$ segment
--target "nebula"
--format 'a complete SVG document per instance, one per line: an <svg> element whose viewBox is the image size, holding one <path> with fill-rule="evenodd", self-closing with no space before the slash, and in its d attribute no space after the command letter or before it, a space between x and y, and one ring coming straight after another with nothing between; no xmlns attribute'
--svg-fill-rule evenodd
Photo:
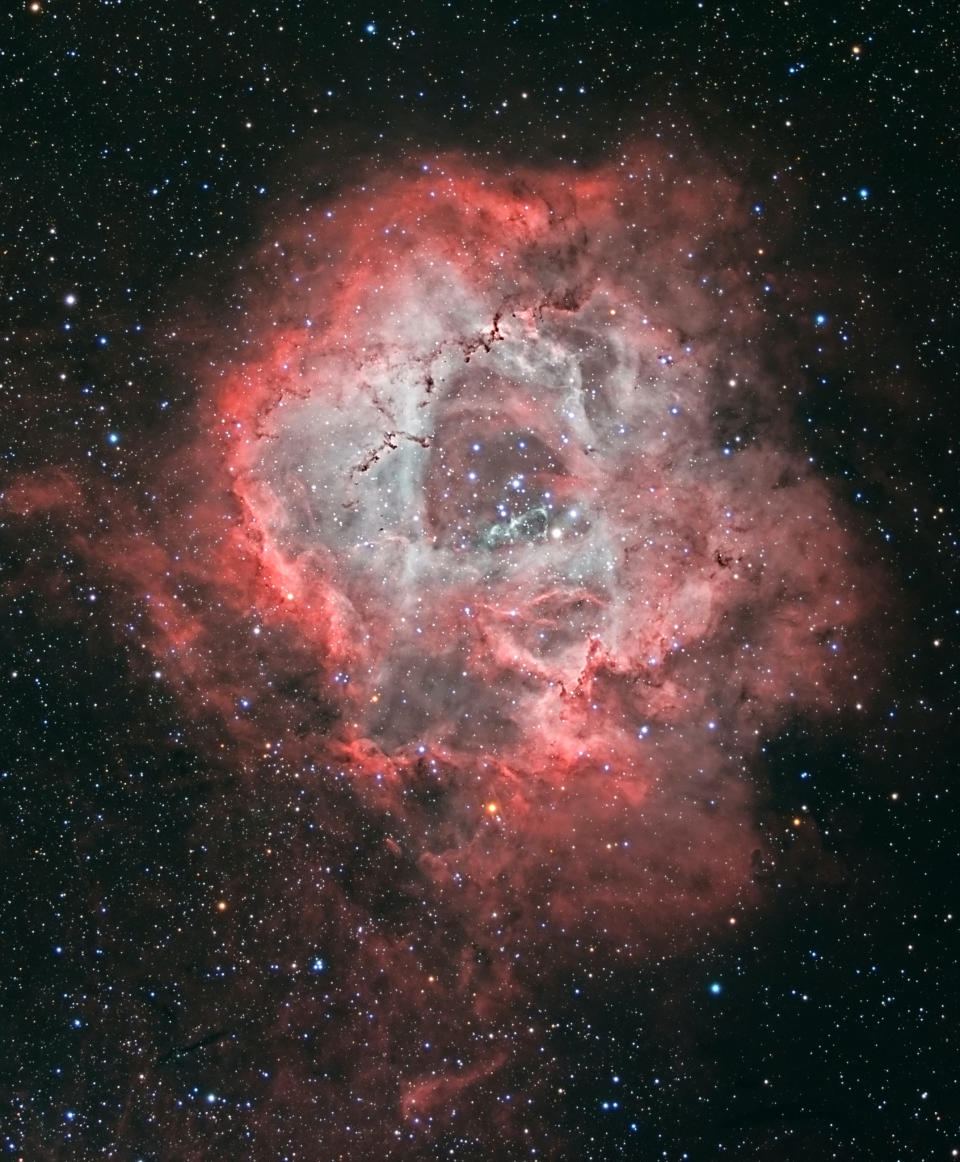
<svg viewBox="0 0 960 1162"><path fill-rule="evenodd" d="M142 674L156 672L208 739L242 768L251 794L291 802L357 860L349 884L304 850L299 900L276 886L275 908L303 945L328 950L296 987L298 1021L318 1023L331 979L358 1002L324 1052L324 1084L302 1045L270 1082L270 1101L305 1126L316 1108L361 1093L367 1105L326 1149L384 1148L415 1158L455 1129L467 1140L536 1145L539 1157L570 1156L533 1111L502 1104L497 1081L534 1093L541 1032L529 1024L533 1003L591 956L622 971L716 938L765 900L758 874L757 759L763 740L794 715L840 716L853 710L872 600L870 574L836 497L803 451L792 424L792 328L764 305L768 273L745 191L709 165L686 166L660 147L631 146L609 165L494 169L455 155L369 171L322 208L292 211L243 262L231 303L205 333L195 433L170 452L150 514L135 497L118 503L125 519L94 529L103 494L61 472L7 489L7 511L70 510L73 545L113 580L118 605L136 603Z"/></svg>

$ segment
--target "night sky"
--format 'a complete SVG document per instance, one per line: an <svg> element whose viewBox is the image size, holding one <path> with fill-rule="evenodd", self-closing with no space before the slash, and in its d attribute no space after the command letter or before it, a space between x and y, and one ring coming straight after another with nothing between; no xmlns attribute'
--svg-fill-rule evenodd
<svg viewBox="0 0 960 1162"><path fill-rule="evenodd" d="M0 654L0 1144L10 1159L500 1160L947 1159L958 1157L957 722L960 262L957 15L938 3L618 3L389 5L35 0L5 13L2 62Z"/></svg>

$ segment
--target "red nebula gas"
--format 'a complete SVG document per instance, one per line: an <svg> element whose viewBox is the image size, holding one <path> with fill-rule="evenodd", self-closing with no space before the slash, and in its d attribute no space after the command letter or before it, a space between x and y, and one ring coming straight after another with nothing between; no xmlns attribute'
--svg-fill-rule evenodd
<svg viewBox="0 0 960 1162"><path fill-rule="evenodd" d="M217 721L252 772L263 754L311 783L316 819L377 835L380 875L444 923L379 937L353 955L393 981L394 1041L433 1011L429 987L405 988L411 940L442 976L449 1046L483 1021L503 1020L519 996L582 956L582 941L624 963L686 944L759 901L750 861L757 847L751 769L763 738L793 713L843 711L855 700L856 628L865 615L866 575L835 499L791 435L783 333L764 309L748 204L737 186L702 168L692 176L664 152L636 149L589 173L570 166L496 173L458 157L374 175L324 209L293 215L243 268L241 332L205 365L200 438L175 452L178 478L203 481L150 531L105 535L85 547L141 605L148 658L200 719ZM376 1079L378 1108L420 1128L524 1050L498 1039L433 1072L401 1066ZM329 903L312 917L323 940L342 911ZM350 926L376 912L375 891L351 905Z"/></svg>
<svg viewBox="0 0 960 1162"><path fill-rule="evenodd" d="M338 723L323 745L349 764L360 795L405 828L410 780L437 778L443 785L443 825L395 838L437 884L456 874L480 893L501 873L549 883L536 905L548 923L617 928L617 940L643 940L669 913L725 910L750 891L750 789L743 772L762 734L788 710L844 704L852 654L843 638L863 614L863 580L828 490L791 444L752 255L743 243L750 219L737 189L715 177L683 177L668 157L637 152L596 171L489 173L456 158L372 181L274 238L258 258L264 284L249 295L251 357L228 372L215 394L212 423L241 513L233 547L259 565L258 613L265 625L291 630L315 654L315 694L338 707Z"/></svg>

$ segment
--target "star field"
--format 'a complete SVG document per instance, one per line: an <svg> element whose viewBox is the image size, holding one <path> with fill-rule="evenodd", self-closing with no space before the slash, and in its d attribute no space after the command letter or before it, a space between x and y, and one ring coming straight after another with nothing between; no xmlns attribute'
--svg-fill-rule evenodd
<svg viewBox="0 0 960 1162"><path fill-rule="evenodd" d="M7 14L0 346L0 529L1 1151L12 1159L661 1159L956 1158L957 632L957 57L949 14L935 3L562 5L89 3L29 0Z"/></svg>

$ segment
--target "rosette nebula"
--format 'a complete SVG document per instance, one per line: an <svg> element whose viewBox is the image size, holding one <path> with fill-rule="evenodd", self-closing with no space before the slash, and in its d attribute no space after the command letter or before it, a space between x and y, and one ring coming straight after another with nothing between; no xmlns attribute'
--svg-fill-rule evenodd
<svg viewBox="0 0 960 1162"><path fill-rule="evenodd" d="M296 656L314 662L298 679L337 720L322 724L323 745L343 756L358 794L395 822L393 841L413 856L431 887L456 892L472 919L500 874L524 886L542 929L603 931L642 944L669 914L729 907L749 887L749 792L744 766L766 729L788 709L835 706L846 697L848 651L838 647L863 610L857 569L827 489L790 445L772 337L757 302L763 277L743 240L749 221L736 190L717 178L684 179L667 158L637 155L590 174L517 173L495 177L454 160L371 183L269 243L248 309L257 356L231 370L217 392L214 427L241 515L232 547L257 563L259 614L299 643ZM405 804L422 792L435 801L426 819ZM309 754L322 723L301 727Z"/></svg>
<svg viewBox="0 0 960 1162"><path fill-rule="evenodd" d="M287 983L244 1020L277 1055L249 1130L261 1153L298 1140L307 1157L446 1156L460 1145L496 1157L574 1157L555 1123L565 1056L548 1038L576 976L626 982L645 965L691 952L763 905L762 743L799 715L834 719L854 709L870 583L841 506L792 431L796 329L764 308L772 275L744 192L719 172L685 166L661 149L632 148L606 166L496 169L453 156L369 175L320 208L292 211L242 265L232 303L206 337L197 436L170 456L177 485L151 532L104 534L91 551L140 605L148 662L243 773L241 797L300 829L277 870L278 833L250 842L258 860L241 889L263 908L255 939ZM252 1070L232 1024L219 1049Z"/></svg>

